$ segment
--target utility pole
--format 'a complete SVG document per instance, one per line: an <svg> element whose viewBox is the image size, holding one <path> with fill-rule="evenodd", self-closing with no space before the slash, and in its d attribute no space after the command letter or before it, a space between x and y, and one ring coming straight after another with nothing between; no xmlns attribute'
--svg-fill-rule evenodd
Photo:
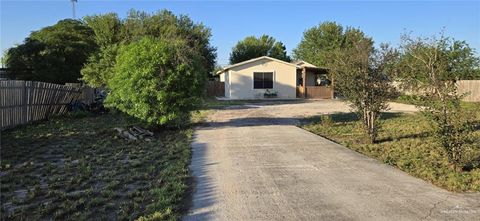
<svg viewBox="0 0 480 221"><path fill-rule="evenodd" d="M72 7L73 19L77 18L76 17L75 10L75 2L76 4L78 0L70 0L72 3Z"/></svg>

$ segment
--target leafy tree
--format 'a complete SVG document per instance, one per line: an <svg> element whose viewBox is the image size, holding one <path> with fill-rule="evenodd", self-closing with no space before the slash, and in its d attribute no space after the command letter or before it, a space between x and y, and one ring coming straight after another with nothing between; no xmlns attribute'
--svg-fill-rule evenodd
<svg viewBox="0 0 480 221"><path fill-rule="evenodd" d="M96 39L98 44L101 45L101 50L90 58L88 63L82 71L83 79L90 84L96 86L107 85L107 81L111 78L114 73L112 72L118 48L121 45L125 45L148 36L158 39L179 40L185 41L188 46L197 51L202 55L202 62L205 69L212 71L214 67L216 55L216 49L210 45L210 40L211 34L210 30L202 24L195 23L187 16L182 15L178 16L169 11L164 10L151 14L139 11L131 10L126 19L120 20L116 14L112 13L102 15L90 16L85 18L86 23L93 29L95 33L102 33Z"/></svg>
<svg viewBox="0 0 480 221"><path fill-rule="evenodd" d="M303 33L303 37L301 41L297 47L293 50L293 54L295 58L300 60L304 60L316 65L321 66L326 66L327 61L327 57L333 52L341 47L342 42L343 38L343 27L335 22L324 22L319 25L311 28L307 30Z"/></svg>
<svg viewBox="0 0 480 221"><path fill-rule="evenodd" d="M332 67L331 72L342 77L337 79L337 86L341 91L346 100L349 101L353 109L355 109L358 115L362 120L365 130L369 137L371 143L375 143L380 126L380 120L381 112L388 109L388 101L396 96L396 92L392 82L392 72L391 70L397 59L398 53L387 45L382 44L380 49L373 48L370 40L363 39L352 43L351 47L343 49L337 49L333 56L334 60Z"/></svg>
<svg viewBox="0 0 480 221"><path fill-rule="evenodd" d="M90 54L97 49L94 38L94 33L90 28L80 21L70 19L66 19L60 21L56 24L31 33L21 44L9 49L7 53L8 58L6 62L7 67L12 69L12 72L21 74L16 74L17 79L49 82L56 83L76 82L80 75L80 71Z"/></svg>
<svg viewBox="0 0 480 221"><path fill-rule="evenodd" d="M333 58L336 52L340 49L346 49L354 46L355 43L361 40L371 41L371 39L365 36L361 30L354 28L344 28L339 24L327 21L320 24L305 31L302 39L298 46L293 51L294 58L307 61L318 66L329 67L334 63Z"/></svg>
<svg viewBox="0 0 480 221"><path fill-rule="evenodd" d="M88 59L85 65L81 71L82 79L90 85L96 87L106 86L108 80L114 76L114 67L116 63L116 57L118 52L118 48L119 48L118 44L108 45L103 47L97 52L92 54Z"/></svg>
<svg viewBox="0 0 480 221"><path fill-rule="evenodd" d="M2 68L6 66L7 56L8 56L7 54L7 50L5 50L0 59L1 65Z"/></svg>
<svg viewBox="0 0 480 221"><path fill-rule="evenodd" d="M114 107L121 111L150 123L162 125L168 124L179 125L189 116L189 111L193 109L203 91L203 86L207 76L207 69L203 66L202 55L190 47L186 41L182 40L155 39L150 37L145 37L139 41L120 47L114 69L115 73L107 85L111 91L106 100L107 106Z"/></svg>
<svg viewBox="0 0 480 221"><path fill-rule="evenodd" d="M95 41L101 48L105 48L111 45L118 44L122 39L122 33L121 35L122 27L122 23L117 14L115 13L108 13L103 15L99 15L87 16L83 18L83 20L87 26L88 26L94 31L95 35Z"/></svg>
<svg viewBox="0 0 480 221"><path fill-rule="evenodd" d="M259 39L254 36L250 36L238 42L233 48L229 59L231 64L237 63L258 57L264 56L268 56L289 62L290 62L290 58L286 52L286 48L283 43L275 40L274 38L267 35L262 35Z"/></svg>
<svg viewBox="0 0 480 221"><path fill-rule="evenodd" d="M450 162L456 168L466 161L464 157L465 150L472 147L472 142L470 134L473 123L471 122L470 114L461 108L460 103L463 95L458 93L456 83L457 81L474 75L479 69L480 60L475 55L473 50L465 42L456 40L446 37L442 34L439 38L435 37L429 38L413 38L407 35L402 36L401 47L402 53L401 61L398 66L403 87L415 91L419 91L423 112L433 123L438 140L447 154Z"/></svg>

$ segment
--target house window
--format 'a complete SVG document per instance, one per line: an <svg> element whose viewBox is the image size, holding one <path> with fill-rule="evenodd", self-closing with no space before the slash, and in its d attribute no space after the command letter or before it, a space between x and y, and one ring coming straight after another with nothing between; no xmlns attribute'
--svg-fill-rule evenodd
<svg viewBox="0 0 480 221"><path fill-rule="evenodd" d="M254 89L273 89L273 72L254 72Z"/></svg>

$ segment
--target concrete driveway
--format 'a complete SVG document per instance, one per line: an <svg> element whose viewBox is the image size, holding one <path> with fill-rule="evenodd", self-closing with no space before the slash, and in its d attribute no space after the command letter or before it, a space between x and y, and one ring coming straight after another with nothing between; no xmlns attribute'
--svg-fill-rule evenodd
<svg viewBox="0 0 480 221"><path fill-rule="evenodd" d="M480 220L480 194L466 194L452 193L434 186L420 179L415 178L401 171L294 126L300 118L317 114L349 111L348 106L339 101L324 100L314 102L298 103L257 104L231 107L225 110L220 110L211 115L206 126L197 128L192 145L193 153L191 168L195 181L191 210L182 220L422 220ZM414 112L416 108L408 105L392 104L392 111Z"/></svg>

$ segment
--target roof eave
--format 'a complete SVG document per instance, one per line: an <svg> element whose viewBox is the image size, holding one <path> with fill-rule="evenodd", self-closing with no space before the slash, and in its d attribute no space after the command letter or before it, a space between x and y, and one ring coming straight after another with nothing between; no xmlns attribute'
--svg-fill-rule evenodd
<svg viewBox="0 0 480 221"><path fill-rule="evenodd" d="M268 59L270 60L279 62L287 65L294 66L297 68L301 67L300 66L284 61L274 58L267 56L262 56L260 57L259 57L248 60L234 64L228 66L217 72L217 74L220 74L232 68L246 64L257 61L263 59Z"/></svg>

